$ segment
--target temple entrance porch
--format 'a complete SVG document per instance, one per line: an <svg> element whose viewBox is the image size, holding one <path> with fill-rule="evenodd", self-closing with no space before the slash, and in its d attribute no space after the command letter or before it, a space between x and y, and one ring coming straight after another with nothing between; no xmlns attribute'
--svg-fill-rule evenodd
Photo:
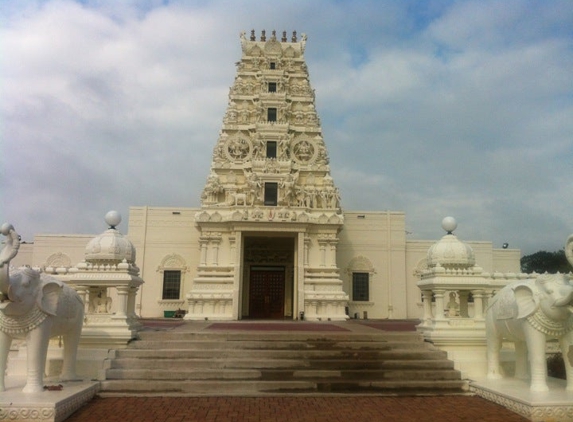
<svg viewBox="0 0 573 422"><path fill-rule="evenodd" d="M241 310L240 314L242 318L273 319L293 319L294 286L295 282L294 270L295 254L295 234L281 234L276 235L254 236L244 236L243 248L241 298Z"/></svg>

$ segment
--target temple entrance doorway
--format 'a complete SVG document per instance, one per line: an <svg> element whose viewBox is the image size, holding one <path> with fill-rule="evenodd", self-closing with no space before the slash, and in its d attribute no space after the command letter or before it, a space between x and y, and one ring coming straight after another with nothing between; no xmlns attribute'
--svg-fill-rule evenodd
<svg viewBox="0 0 573 422"><path fill-rule="evenodd" d="M241 318L266 319L292 319L293 313L294 283L294 235L279 234L275 236L245 236L244 241L242 297Z"/></svg>
<svg viewBox="0 0 573 422"><path fill-rule="evenodd" d="M280 266L269 266L265 267L257 266L252 266L250 272L249 315L251 318L274 319L282 319L284 315L285 281L285 268Z"/></svg>

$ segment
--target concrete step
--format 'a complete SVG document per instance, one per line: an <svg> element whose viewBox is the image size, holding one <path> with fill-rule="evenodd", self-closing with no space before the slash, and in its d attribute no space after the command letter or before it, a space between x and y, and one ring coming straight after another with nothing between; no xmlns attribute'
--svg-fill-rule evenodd
<svg viewBox="0 0 573 422"><path fill-rule="evenodd" d="M233 340L229 341L213 340L205 340L144 340L136 341L131 344L130 348L135 349L180 349L199 350L230 349L257 350L265 349L274 350L378 350L409 349L420 348L420 343L412 341L350 341L346 340L298 341L276 340L272 341L264 340Z"/></svg>
<svg viewBox="0 0 573 422"><path fill-rule="evenodd" d="M370 333L290 332L171 332L140 332L140 340L134 341L125 349L117 350L107 372L107 380L101 383L102 393L109 394L246 395L323 393L346 394L439 394L460 393L467 390L467 383L461 380L460 373L453 368L453 362L447 360L447 354L424 342L418 334L413 332Z"/></svg>
<svg viewBox="0 0 573 422"><path fill-rule="evenodd" d="M258 370L250 369L205 369L185 370L153 369L112 369L107 371L107 380L146 380L152 382L159 380L217 380L221 381L234 380L270 380L281 381L302 380L323 381L327 379L334 380L339 380L343 379L349 382L358 382L366 380L374 380L378 381L393 380L413 381L418 380L459 380L459 372L451 370L416 370L412 369L396 370L346 370L324 369L262 369Z"/></svg>
<svg viewBox="0 0 573 422"><path fill-rule="evenodd" d="M242 332L215 332L211 331L191 332L157 331L140 331L138 334L140 340L166 341L177 340L191 340L195 341L199 340L226 341L250 341L254 340L263 341L362 341L408 341L420 343L423 342L423 338L418 332L385 332L367 333L345 332L328 333L320 332L300 332L296 331L270 332L269 331L257 332L248 331Z"/></svg>
<svg viewBox="0 0 573 422"><path fill-rule="evenodd" d="M266 359L346 359L361 359L370 360L374 359L387 360L395 360L446 359L447 355L444 351L421 348L417 349L369 350L266 350L216 349L211 350L167 349L132 349L120 349L116 353L116 358L136 358L143 359L147 358L164 359L201 358L205 359L212 358L239 359L248 356L251 360Z"/></svg>
<svg viewBox="0 0 573 422"><path fill-rule="evenodd" d="M461 380L416 380L412 381L396 380L349 382L345 380L334 381L330 380L312 381L231 381L226 382L205 380L189 381L158 380L151 382L141 382L141 380L107 380L101 382L102 391L107 395L118 394L145 394L211 395L224 396L242 395L310 394L314 393L333 394L361 394L370 393L395 395L400 394L412 395L419 394L459 394L468 391L468 386L466 382Z"/></svg>
<svg viewBox="0 0 573 422"><path fill-rule="evenodd" d="M193 369L240 369L251 368L255 369L274 368L295 368L344 369L453 369L454 365L452 361L441 359L397 360L388 359L384 360L372 359L368 360L330 359L305 360L293 359L255 359L250 358L234 359L211 358L207 359L193 359L183 358L179 359L127 358L118 358L111 361L111 369L169 369L175 371Z"/></svg>

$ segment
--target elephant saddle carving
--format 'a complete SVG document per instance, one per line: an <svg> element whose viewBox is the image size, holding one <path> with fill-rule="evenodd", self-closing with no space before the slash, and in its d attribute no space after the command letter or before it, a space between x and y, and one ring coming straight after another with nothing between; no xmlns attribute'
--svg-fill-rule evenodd
<svg viewBox="0 0 573 422"><path fill-rule="evenodd" d="M47 314L35 306L31 311L22 315L18 315L14 316L5 314L4 312L0 312L0 331L10 335L21 334L25 334L41 324L48 316Z"/></svg>

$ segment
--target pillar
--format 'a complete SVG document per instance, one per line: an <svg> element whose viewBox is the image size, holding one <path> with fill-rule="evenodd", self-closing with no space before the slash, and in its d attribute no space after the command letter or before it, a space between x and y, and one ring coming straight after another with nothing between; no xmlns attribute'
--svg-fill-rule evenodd
<svg viewBox="0 0 573 422"><path fill-rule="evenodd" d="M235 236L230 236L229 239L230 244L230 248L229 265L233 266L234 264L235 258L236 244L236 240Z"/></svg>
<svg viewBox="0 0 573 422"><path fill-rule="evenodd" d="M330 242L330 267L336 268L337 267L336 258L336 253L337 245L338 241L335 239Z"/></svg>
<svg viewBox="0 0 573 422"><path fill-rule="evenodd" d="M309 256L310 244L311 240L310 239L308 236L305 236L304 241L304 266L307 267L308 267L309 263Z"/></svg>
<svg viewBox="0 0 573 422"><path fill-rule="evenodd" d="M84 304L84 313L87 314L89 309L89 287L87 286L75 286L75 289L82 300Z"/></svg>
<svg viewBox="0 0 573 422"><path fill-rule="evenodd" d="M472 292L474 299L474 319L477 320L482 320L484 319L483 310L483 290L473 290Z"/></svg>
<svg viewBox="0 0 573 422"><path fill-rule="evenodd" d="M135 308L136 296L138 289L138 287L133 287L132 285L129 289L128 293L127 304L127 316L131 318L138 318L138 317L135 312Z"/></svg>
<svg viewBox="0 0 573 422"><path fill-rule="evenodd" d="M444 310L445 310L444 305L444 301L445 291L443 290L436 290L432 293L434 293L435 299L435 313L434 318L437 320L441 320L445 319Z"/></svg>
<svg viewBox="0 0 573 422"><path fill-rule="evenodd" d="M325 267L326 265L326 248L327 244L326 241L322 240L319 240L320 254L320 267Z"/></svg>
<svg viewBox="0 0 573 422"><path fill-rule="evenodd" d="M206 266L207 264L207 254L208 240L204 238L199 239L200 247L200 265L202 266Z"/></svg>
<svg viewBox="0 0 573 422"><path fill-rule="evenodd" d="M221 241L221 239L213 239L212 242L213 249L212 252L212 265L214 266L218 266L218 260L219 248Z"/></svg>
<svg viewBox="0 0 573 422"><path fill-rule="evenodd" d="M117 286L116 288L118 296L118 303L115 316L118 317L127 317L128 301L128 296L130 288L131 287L123 285L125 286Z"/></svg>
<svg viewBox="0 0 573 422"><path fill-rule="evenodd" d="M423 300L423 306L424 314L423 319L428 321L432 319L432 291L428 290L424 290L423 292L422 290Z"/></svg>

